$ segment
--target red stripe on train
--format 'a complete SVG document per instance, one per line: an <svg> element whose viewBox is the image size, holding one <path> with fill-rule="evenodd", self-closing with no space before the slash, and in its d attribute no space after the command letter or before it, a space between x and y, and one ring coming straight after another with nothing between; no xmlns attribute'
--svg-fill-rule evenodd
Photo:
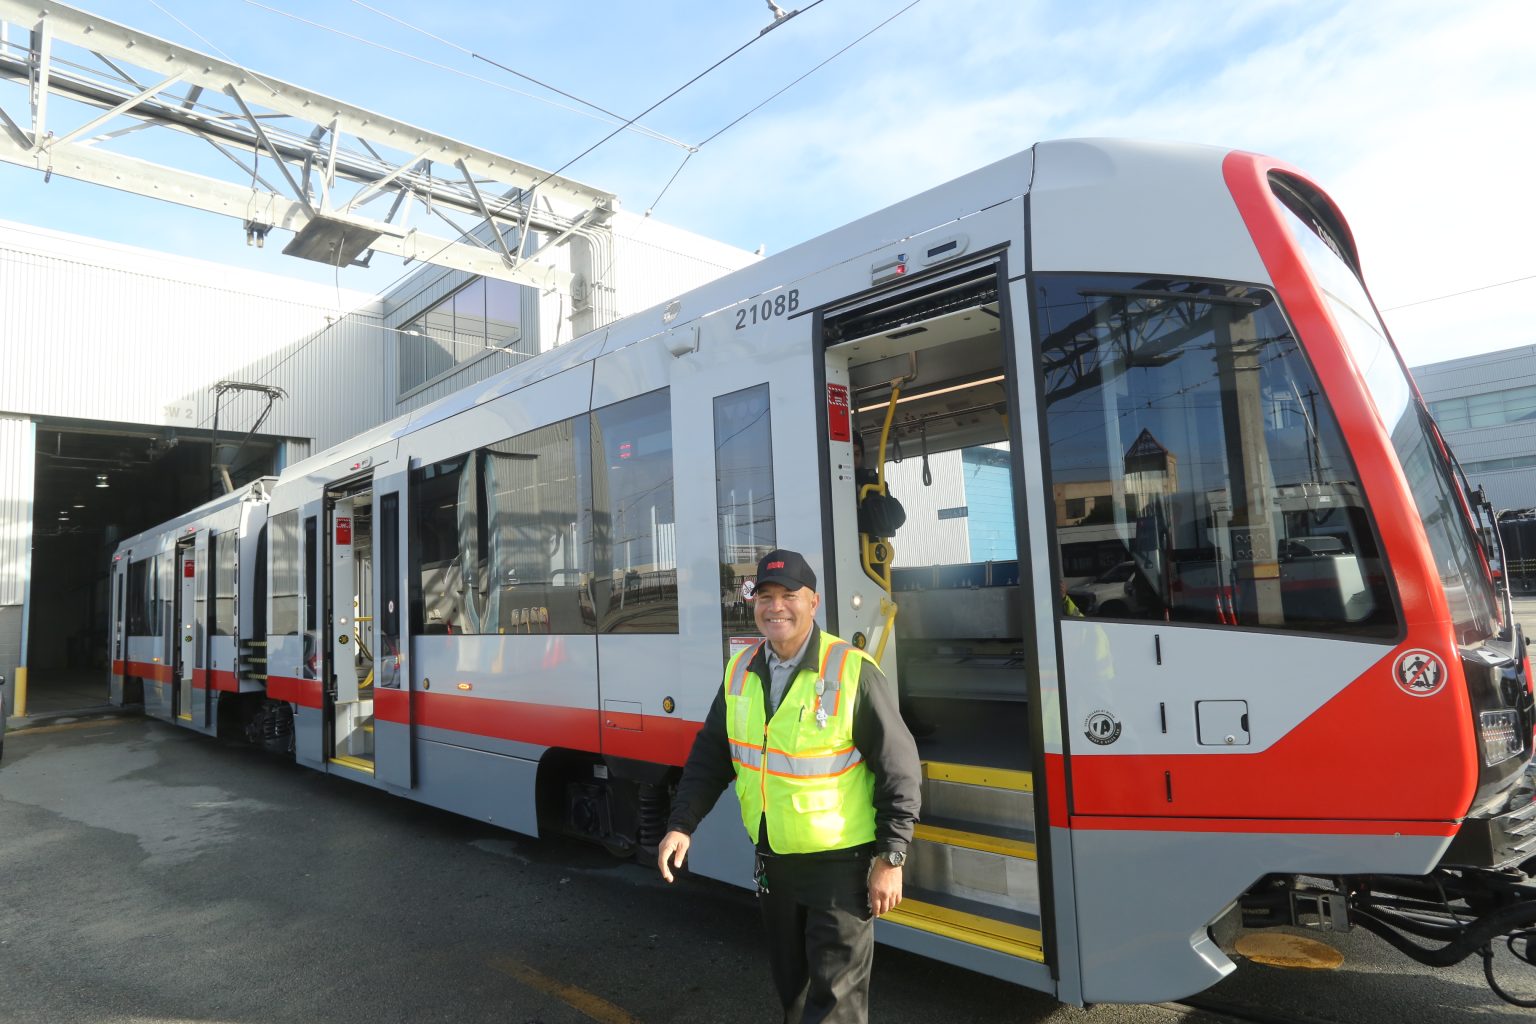
<svg viewBox="0 0 1536 1024"><path fill-rule="evenodd" d="M134 676L150 681L167 683L172 681L172 671L171 666L160 663L148 663L132 661L120 663L123 668L123 674Z"/></svg>
<svg viewBox="0 0 1536 1024"><path fill-rule="evenodd" d="M672 765L683 765L701 723L660 716L625 714L620 718L588 708L579 708L443 693L376 688L374 710L377 721L421 726L542 746L565 748Z"/></svg>
<svg viewBox="0 0 1536 1024"><path fill-rule="evenodd" d="M1325 835L1391 836L1402 835L1441 838L1453 837L1460 827L1456 822L1434 821L1320 820L1312 819L1167 818L1145 817L1085 816L1072 818L1070 827L1075 830L1182 832L1238 834Z"/></svg>
<svg viewBox="0 0 1536 1024"><path fill-rule="evenodd" d="M319 680L297 678L273 675L267 678L267 695L270 699L292 702L308 708L323 709L323 690Z"/></svg>

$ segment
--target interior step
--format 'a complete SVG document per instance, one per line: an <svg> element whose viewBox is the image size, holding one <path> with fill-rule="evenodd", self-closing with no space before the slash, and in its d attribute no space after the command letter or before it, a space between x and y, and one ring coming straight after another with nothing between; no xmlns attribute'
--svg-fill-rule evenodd
<svg viewBox="0 0 1536 1024"><path fill-rule="evenodd" d="M1040 898L1034 825L1032 776L1026 771L932 761L923 762L923 816L915 831L905 876L908 897L892 917L900 923L1025 958L1040 960Z"/></svg>
<svg viewBox="0 0 1536 1024"><path fill-rule="evenodd" d="M904 900L896 909L887 913L883 919L1029 960L1044 961L1043 945L1038 916L1018 912L1000 913L997 908L944 893L929 891L916 886L907 886Z"/></svg>

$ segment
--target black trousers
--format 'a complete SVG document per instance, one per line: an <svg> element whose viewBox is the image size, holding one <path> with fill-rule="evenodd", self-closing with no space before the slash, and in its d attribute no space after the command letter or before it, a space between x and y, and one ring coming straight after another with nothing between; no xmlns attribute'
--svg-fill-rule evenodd
<svg viewBox="0 0 1536 1024"><path fill-rule="evenodd" d="M869 856L868 852L829 859L790 855L761 858L759 899L768 943L772 975L783 1007L785 1024L865 1024L868 1018L868 994L873 951L873 918L868 897Z"/></svg>

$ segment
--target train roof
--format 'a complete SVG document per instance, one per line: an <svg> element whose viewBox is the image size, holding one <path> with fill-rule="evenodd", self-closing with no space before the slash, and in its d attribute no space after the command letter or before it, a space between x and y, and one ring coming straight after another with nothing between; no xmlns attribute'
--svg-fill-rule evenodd
<svg viewBox="0 0 1536 1024"><path fill-rule="evenodd" d="M427 405L379 425L298 462L283 473L284 480L360 455L388 442L612 352L668 334L709 315L839 263L843 263L1029 192L1038 156L1061 148L1063 158L1101 178L1142 172L1152 164L1183 163L1198 155L1218 158L1228 150L1203 145L1108 139L1047 141L843 225L754 264L697 287L668 302L634 313Z"/></svg>
<svg viewBox="0 0 1536 1024"><path fill-rule="evenodd" d="M172 519L153 526L120 542L115 550L119 552L123 550L195 523L218 511L240 504L252 496L269 494L279 478L275 476L263 476L223 495L218 496Z"/></svg>

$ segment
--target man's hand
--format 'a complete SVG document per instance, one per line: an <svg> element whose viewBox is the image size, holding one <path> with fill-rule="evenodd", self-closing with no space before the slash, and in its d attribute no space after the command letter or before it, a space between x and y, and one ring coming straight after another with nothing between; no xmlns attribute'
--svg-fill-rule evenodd
<svg viewBox="0 0 1536 1024"><path fill-rule="evenodd" d="M882 858L877 856L873 859L868 882L868 890L870 906L874 916L879 917L895 908L902 901L903 876L901 867L892 865Z"/></svg>
<svg viewBox="0 0 1536 1024"><path fill-rule="evenodd" d="M673 868L681 868L692 840L688 833L674 830L667 832L658 849L658 863L661 875L668 884L674 881ZM899 879L898 881L898 900L899 898Z"/></svg>

